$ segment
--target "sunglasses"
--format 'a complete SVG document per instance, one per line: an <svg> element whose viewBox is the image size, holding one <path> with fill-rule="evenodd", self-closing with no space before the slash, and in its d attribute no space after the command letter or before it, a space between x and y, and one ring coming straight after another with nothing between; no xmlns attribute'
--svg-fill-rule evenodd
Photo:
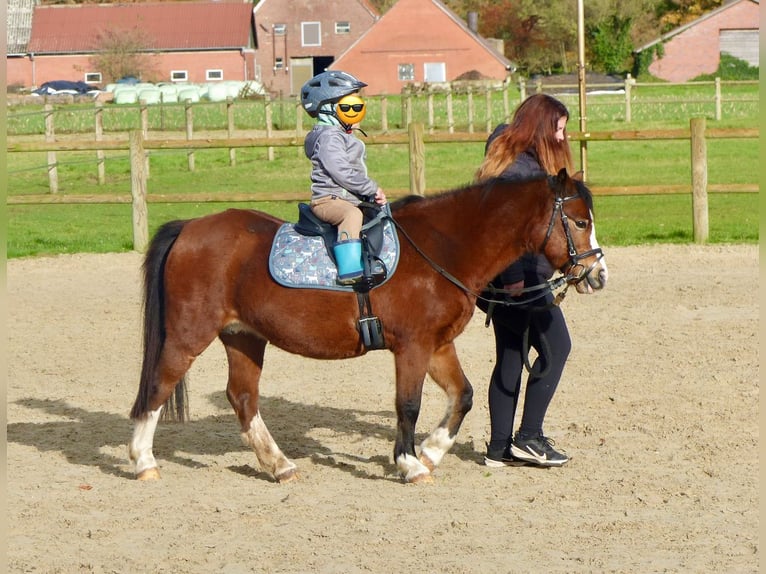
<svg viewBox="0 0 766 574"><path fill-rule="evenodd" d="M361 103L355 104L338 104L339 111L346 113L353 109L353 111L357 112L361 112L363 109L365 104Z"/></svg>

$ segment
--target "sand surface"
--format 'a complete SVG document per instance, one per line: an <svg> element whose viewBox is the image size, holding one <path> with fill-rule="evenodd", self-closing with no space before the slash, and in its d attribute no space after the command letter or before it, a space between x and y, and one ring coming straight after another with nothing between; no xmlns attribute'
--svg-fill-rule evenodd
<svg viewBox="0 0 766 574"><path fill-rule="evenodd" d="M151 573L556 572L758 572L758 539L758 246L660 246L605 249L612 279L605 291L587 297L570 292L563 304L573 339L572 355L546 421L546 431L573 459L561 469L517 468L489 469L481 464L489 429L486 395L493 357L492 335L479 312L456 342L463 366L475 389L475 405L431 485L404 485L392 461L395 426L392 356L380 351L349 361L319 362L268 349L262 385L262 413L274 437L301 472L301 480L280 486L259 470L254 454L240 442L238 425L225 397L226 363L220 344L213 344L194 365L190 378L191 423L160 426L154 448L164 479L146 484L134 480L126 449L133 428L127 415L134 399L140 367L140 255L133 253L10 260L7 267L9 314L7 417L9 571L44 573ZM444 411L443 393L427 383L418 428L419 441L429 433Z"/></svg>

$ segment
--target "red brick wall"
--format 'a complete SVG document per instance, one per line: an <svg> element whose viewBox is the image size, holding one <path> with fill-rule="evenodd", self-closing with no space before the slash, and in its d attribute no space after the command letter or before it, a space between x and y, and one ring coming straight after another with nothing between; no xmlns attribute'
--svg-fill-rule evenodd
<svg viewBox="0 0 766 574"><path fill-rule="evenodd" d="M720 64L719 30L724 29L748 29L759 28L759 5L750 1L742 1L676 35L664 45L664 57L657 59L649 66L649 72L654 76L672 82L684 82L702 74L709 74L715 72Z"/></svg>
<svg viewBox="0 0 766 574"><path fill-rule="evenodd" d="M150 56L151 69L141 80L152 82L170 82L171 70L185 70L188 74L188 81L192 83L206 83L206 70L214 69L223 71L223 80L254 80L254 65L253 54L242 55L238 50L226 52L173 52ZM84 81L86 73L101 71L92 66L89 55L66 55L46 56L36 55L33 60L28 57L8 59L7 74L7 85L20 85L26 87L39 87L45 82L57 80ZM104 83L110 81L104 77Z"/></svg>
<svg viewBox="0 0 766 574"><path fill-rule="evenodd" d="M370 85L364 91L370 95L399 93L407 82L398 80L398 64L414 64L415 82L424 82L424 63L446 63L446 81L451 81L463 73L475 70L487 77L502 80L507 74L504 64L446 13L430 0L400 0L400 4L395 4L358 44L333 65L333 69L341 69L353 74Z"/></svg>
<svg viewBox="0 0 766 574"><path fill-rule="evenodd" d="M364 3L356 0L285 0L269 0L258 5L255 11L255 26L257 38L256 63L260 67L262 80L265 88L272 93L282 93L286 95L291 93L290 60L296 58L328 58L332 61L336 58L363 35L377 20L377 14L369 11ZM321 22L321 46L302 46L301 35L301 22ZM335 34L335 24L339 21L350 22L350 34ZM272 24L287 24L287 35L272 37ZM274 70L274 57L281 57L288 69Z"/></svg>

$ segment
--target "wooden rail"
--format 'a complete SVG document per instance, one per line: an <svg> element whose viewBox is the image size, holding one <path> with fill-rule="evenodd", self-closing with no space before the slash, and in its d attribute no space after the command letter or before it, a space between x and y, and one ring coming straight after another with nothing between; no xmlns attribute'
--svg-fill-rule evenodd
<svg viewBox="0 0 766 574"><path fill-rule="evenodd" d="M304 194L276 193L268 194L147 194L148 150L187 149L190 154L199 149L268 147L266 148L303 146L303 138L289 137L146 140L142 130L131 131L129 140L14 142L7 142L7 153L73 151L129 150L131 159L131 195L57 195L53 186L49 195L23 195L7 197L7 204L133 203L134 247L137 251L144 251L148 243L147 202L202 202L207 201L226 202L306 199ZM604 132L570 132L571 141L616 141L689 140L691 144L692 180L689 186L617 187L598 189L599 194L632 194L692 192L694 207L694 241L703 242L707 239L707 191L729 192L736 191L758 192L758 184L707 186L706 139L725 138L759 138L759 128L728 129L718 128L706 129L704 117L691 120L689 129L646 130L642 131L628 130ZM392 199L409 193L421 195L425 194L425 145L439 143L476 143L485 141L487 135L474 133L425 133L422 124L412 123L408 133L371 134L366 140L366 145L407 144L410 151L410 189L400 194L393 192L388 193Z"/></svg>

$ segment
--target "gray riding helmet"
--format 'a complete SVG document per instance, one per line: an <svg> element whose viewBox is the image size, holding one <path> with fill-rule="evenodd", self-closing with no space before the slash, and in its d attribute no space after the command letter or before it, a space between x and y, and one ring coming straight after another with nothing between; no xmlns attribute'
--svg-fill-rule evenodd
<svg viewBox="0 0 766 574"><path fill-rule="evenodd" d="M301 89L301 103L303 107L310 116L316 118L323 103L334 102L349 94L356 92L367 85L346 72L330 70L320 73L306 82Z"/></svg>

